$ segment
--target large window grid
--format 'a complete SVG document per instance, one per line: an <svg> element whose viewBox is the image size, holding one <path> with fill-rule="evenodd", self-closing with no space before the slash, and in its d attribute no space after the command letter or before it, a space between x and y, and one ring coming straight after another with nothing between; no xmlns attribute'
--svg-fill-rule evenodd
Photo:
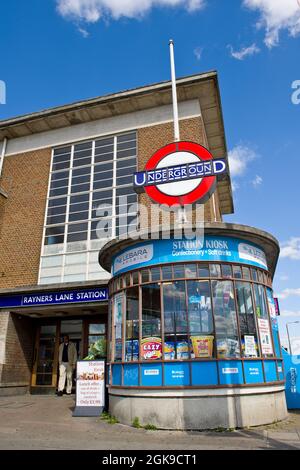
<svg viewBox="0 0 300 470"><path fill-rule="evenodd" d="M191 336L196 333L195 323L199 317L199 335L213 335L213 352L211 356L211 360L226 358L240 358L244 360L262 359L273 359L275 355L274 342L271 330L269 314L265 317L269 323L273 354L267 354L262 352L260 336L258 332L258 320L259 316L256 301L255 289L258 289L261 295L260 300L267 309L266 296L266 287L270 288L272 283L271 277L263 270L252 268L249 280L249 270L240 265L198 263L188 263L184 264L164 265L134 271L118 277L110 282L110 294L112 298L115 292L130 292L133 287L140 290L139 298L141 310L144 296L142 290L144 285L151 285L156 281L161 290L161 316L158 327L162 326L162 331L157 327L158 336L162 339L162 356L163 361L174 360L194 359L191 353L187 356L187 347L184 351L184 354L178 355L175 347L171 358L169 349L165 347L165 343L171 342L171 331L165 326L174 320L169 318L164 296L165 290L176 284L184 284L184 294L186 305L187 318L181 318L181 325L179 329L175 327L172 332L175 339L179 336L184 342L188 343ZM232 333L230 341L231 352L228 356L228 345L224 345L224 351L221 355L218 341L223 339L221 330L218 324L218 314L224 314L224 305L217 311L216 301L218 297L215 292L219 285L222 294L227 293L225 297L228 307L227 326L232 323ZM201 287L202 302L206 304L199 314L195 308L191 317L191 295L196 283ZM245 353L245 341L248 345L252 336L252 353ZM237 268L241 269L242 277L235 275ZM215 277L215 272L219 273L219 277ZM225 335L228 339L228 327ZM186 323L185 329L182 322ZM140 341L143 335L140 333ZM175 316L174 309L171 309ZM191 344L188 345L191 351ZM123 361L126 361L123 354ZM213 268L209 270L212 264ZM206 356L205 360L209 360Z"/></svg>
<svg viewBox="0 0 300 470"><path fill-rule="evenodd" d="M103 277L103 272L100 268L97 261L97 253L107 240L119 235L120 231L126 230L127 224L122 213L128 216L129 224L135 224L137 215L137 197L132 188L132 175L136 168L136 132L130 132L121 135L99 139L58 148L53 150L44 229L44 243L42 249L40 272L40 283L45 283L94 279ZM118 197L128 195L127 204ZM100 226L106 231L103 238L99 231ZM73 268L67 266L73 264Z"/></svg>

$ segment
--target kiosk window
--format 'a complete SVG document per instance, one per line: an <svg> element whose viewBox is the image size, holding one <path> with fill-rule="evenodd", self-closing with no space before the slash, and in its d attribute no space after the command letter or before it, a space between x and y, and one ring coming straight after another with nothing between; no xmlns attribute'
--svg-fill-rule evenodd
<svg viewBox="0 0 300 470"><path fill-rule="evenodd" d="M187 333L188 329L186 303L186 298L185 281L173 281L175 282L165 283L163 285L164 324L165 337L164 348L164 357L167 360L182 359L189 359L189 353L188 337Z"/></svg>
<svg viewBox="0 0 300 470"><path fill-rule="evenodd" d="M215 321L216 335L217 353L219 358L226 357L240 357L240 352L239 339L235 306L233 284L231 281L212 281L213 303Z"/></svg>
<svg viewBox="0 0 300 470"><path fill-rule="evenodd" d="M188 313L190 338L191 358L198 358L213 357L213 351L214 331L212 313L210 287L208 281L188 281L187 284L188 306Z"/></svg>
<svg viewBox="0 0 300 470"><path fill-rule="evenodd" d="M135 361L139 360L139 287L133 287L126 290L126 324L125 347L125 361Z"/></svg>
<svg viewBox="0 0 300 470"><path fill-rule="evenodd" d="M236 282L235 286L239 318L242 349L243 355L246 357L257 357L259 353L257 335L254 312L254 308L250 283L244 282Z"/></svg>
<svg viewBox="0 0 300 470"><path fill-rule="evenodd" d="M142 286L142 325L141 360L151 360L160 359L162 355L161 326L161 313L160 290L160 284L150 284Z"/></svg>

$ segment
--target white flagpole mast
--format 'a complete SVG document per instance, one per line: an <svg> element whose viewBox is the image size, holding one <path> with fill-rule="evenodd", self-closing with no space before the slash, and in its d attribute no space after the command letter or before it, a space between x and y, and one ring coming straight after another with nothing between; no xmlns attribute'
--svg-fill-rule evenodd
<svg viewBox="0 0 300 470"><path fill-rule="evenodd" d="M181 141L180 140L179 122L178 113L178 104L177 99L176 80L175 65L174 54L174 44L172 39L169 41L170 53L171 70L172 90L173 112L174 128L174 138L175 142Z"/></svg>

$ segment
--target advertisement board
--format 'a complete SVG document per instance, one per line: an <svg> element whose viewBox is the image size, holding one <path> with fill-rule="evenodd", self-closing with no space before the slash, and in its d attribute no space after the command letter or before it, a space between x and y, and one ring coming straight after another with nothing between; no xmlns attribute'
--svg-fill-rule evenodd
<svg viewBox="0 0 300 470"><path fill-rule="evenodd" d="M267 319L264 319L258 318L258 325L261 343L262 354L273 354L273 349L269 322Z"/></svg>
<svg viewBox="0 0 300 470"><path fill-rule="evenodd" d="M205 238L196 238L192 240L184 239L178 240L172 239L158 240L154 240L150 242L141 242L129 248L122 251L112 259L112 265L113 275L119 274L134 269L167 263L182 262L192 261L190 262L212 261L240 263L261 268L267 270L268 268L265 253L260 247L250 242L236 238L227 237L205 236Z"/></svg>
<svg viewBox="0 0 300 470"><path fill-rule="evenodd" d="M72 416L99 416L102 412L105 405L105 360L96 360L94 361L78 361L76 371L76 405Z"/></svg>

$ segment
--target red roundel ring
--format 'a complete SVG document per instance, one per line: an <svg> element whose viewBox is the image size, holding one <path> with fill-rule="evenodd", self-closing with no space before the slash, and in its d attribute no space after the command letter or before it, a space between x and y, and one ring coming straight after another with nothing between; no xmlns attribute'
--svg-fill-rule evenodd
<svg viewBox="0 0 300 470"><path fill-rule="evenodd" d="M167 195L155 186L146 186L145 191L152 200L160 204L165 204L169 206L178 205L185 206L183 205L193 204L197 202L205 202L210 196L215 189L216 180L216 176L211 176L209 177L204 177L195 189L188 193L175 195ZM193 142L183 141L167 144L166 146L159 149L148 161L145 167L145 171L155 170L163 158L171 154L178 152L186 152L192 154L198 158L200 162L202 161L213 160L213 156L206 148L199 144ZM182 164L182 162L178 161L178 165Z"/></svg>

